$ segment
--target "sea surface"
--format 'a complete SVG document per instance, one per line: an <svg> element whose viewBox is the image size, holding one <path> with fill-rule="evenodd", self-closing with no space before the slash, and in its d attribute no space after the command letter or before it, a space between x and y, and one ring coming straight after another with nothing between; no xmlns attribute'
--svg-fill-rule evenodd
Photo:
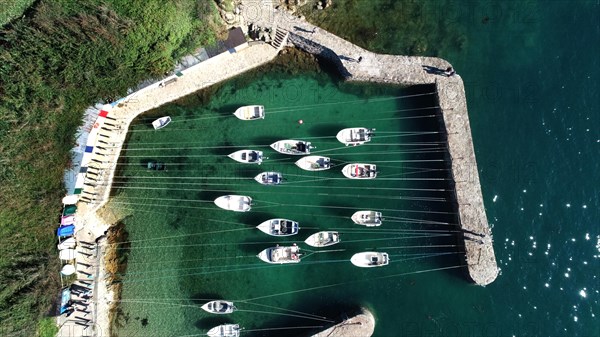
<svg viewBox="0 0 600 337"><path fill-rule="evenodd" d="M217 324L236 323L245 328L245 336L302 336L363 306L377 317L375 336L600 336L599 310L600 220L600 148L600 5L595 1L426 2L423 10L413 13L416 46L406 42L401 23L379 19L404 8L393 1L339 1L335 14L350 39L354 33L351 28L367 26L374 37L363 42L379 52L404 53L409 49L449 60L465 82L473 138L488 219L493 228L494 246L501 273L495 282L484 288L468 283L457 228L443 146L431 86L404 88L340 82L324 65L322 71L290 71L278 66L266 67L137 118L122 156L110 208L124 217L131 244L119 318L118 336L200 336ZM267 145L280 139L305 139L317 146L312 152L331 157L336 167L324 172L304 172L292 164L298 159L276 153ZM262 248L298 243L304 254L300 264L271 266L254 257ZM263 220L282 217L300 221L300 234L282 239L270 237L254 228ZM346 148L334 138L339 129L359 126L377 129L372 143ZM346 180L339 170L349 162L376 162L380 171L378 179L367 181ZM382 268L360 269L349 263L352 253L370 250L389 252L391 264ZM212 200L224 194L241 194L253 197L253 209L245 214L217 209ZM343 243L322 250L309 247L302 241L317 230L340 230ZM380 209L386 219L381 227L367 229L351 223L350 214L361 209ZM235 300L238 312L216 318L198 308L209 299ZM233 162L226 154L245 148L263 150L267 158L260 167ZM238 106L263 103L268 114L263 121L241 121L230 115ZM282 186L261 186L252 179L257 173L272 170L282 172L287 179ZM153 117L170 114L174 121L166 128L157 132L148 127ZM167 171L147 171L148 160L166 163Z"/></svg>

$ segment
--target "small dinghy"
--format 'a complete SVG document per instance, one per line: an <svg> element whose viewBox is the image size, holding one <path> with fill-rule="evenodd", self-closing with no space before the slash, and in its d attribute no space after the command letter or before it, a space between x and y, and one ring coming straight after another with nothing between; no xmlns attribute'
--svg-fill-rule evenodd
<svg viewBox="0 0 600 337"><path fill-rule="evenodd" d="M263 152L261 151L247 150L240 150L235 152L228 155L230 158L242 163L255 164L261 164L263 159Z"/></svg>
<svg viewBox="0 0 600 337"><path fill-rule="evenodd" d="M336 244L340 242L340 236L338 232L332 231L322 231L311 235L305 241L306 244L313 247L325 247L330 246Z"/></svg>
<svg viewBox="0 0 600 337"><path fill-rule="evenodd" d="M71 237L61 242L57 245L58 250L60 251L70 249L74 249L76 245L76 241L75 238Z"/></svg>
<svg viewBox="0 0 600 337"><path fill-rule="evenodd" d="M234 306L233 302L220 300L217 300L206 303L201 308L207 312L215 314L227 314L231 313L235 310L238 309Z"/></svg>
<svg viewBox="0 0 600 337"><path fill-rule="evenodd" d="M229 210L236 212L245 212L250 211L251 207L252 198L247 196L235 195L226 195L215 199L214 203L219 207L224 209Z"/></svg>
<svg viewBox="0 0 600 337"><path fill-rule="evenodd" d="M258 258L265 262L272 264L280 264L295 263L299 263L301 254L299 252L300 248L295 244L291 246L282 247L278 246L265 249L257 255Z"/></svg>
<svg viewBox="0 0 600 337"><path fill-rule="evenodd" d="M240 333L240 328L238 324L224 324L213 328L208 331L207 334L210 337L239 337Z"/></svg>
<svg viewBox="0 0 600 337"><path fill-rule="evenodd" d="M297 140L281 140L270 145L274 150L278 152L283 154L296 155L300 155L309 154L310 150L314 148L309 141L308 142Z"/></svg>
<svg viewBox="0 0 600 337"><path fill-rule="evenodd" d="M283 177L282 173L276 172L263 172L259 174L254 178L258 183L265 185L277 185L281 183L283 179Z"/></svg>
<svg viewBox="0 0 600 337"><path fill-rule="evenodd" d="M326 170L330 168L330 158L326 157L313 155L314 156L307 156L300 159L294 163L303 170L312 171L317 171Z"/></svg>
<svg viewBox="0 0 600 337"><path fill-rule="evenodd" d="M171 121L171 117L169 116L164 116L166 117L162 117L152 122L153 127L157 130L163 128L168 125Z"/></svg>
<svg viewBox="0 0 600 337"><path fill-rule="evenodd" d="M367 164L355 163L353 164L349 164L345 166L342 170L343 175L350 179L374 179L377 175L376 165L372 164Z"/></svg>
<svg viewBox="0 0 600 337"><path fill-rule="evenodd" d="M374 129L370 129L361 127L355 128L347 128L339 131L336 137L338 141L339 141L347 146L351 145L355 146L363 144L370 141L373 134Z"/></svg>
<svg viewBox="0 0 600 337"><path fill-rule="evenodd" d="M353 255L351 259L352 264L358 267L364 267L364 268L385 266L389 264L389 257L387 253L373 252L364 252L358 253Z"/></svg>
<svg viewBox="0 0 600 337"><path fill-rule="evenodd" d="M289 236L297 234L299 230L299 226L298 222L290 220L284 219L271 219L266 221L265 221L256 227L263 232L269 235L274 236Z"/></svg>
<svg viewBox="0 0 600 337"><path fill-rule="evenodd" d="M370 210L366 210L364 211L359 211L354 213L351 218L355 224L364 225L368 227L372 227L381 226L383 218L382 217L382 213Z"/></svg>
<svg viewBox="0 0 600 337"><path fill-rule="evenodd" d="M242 120L252 120L263 119L265 118L264 107L265 106L257 105L252 105L248 106L244 106L237 109L234 114L236 117Z"/></svg>

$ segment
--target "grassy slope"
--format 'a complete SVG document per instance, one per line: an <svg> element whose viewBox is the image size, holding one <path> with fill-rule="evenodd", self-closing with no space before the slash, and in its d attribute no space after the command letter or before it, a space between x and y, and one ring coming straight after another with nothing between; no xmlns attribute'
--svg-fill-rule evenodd
<svg viewBox="0 0 600 337"><path fill-rule="evenodd" d="M1 2L2 6L0 6L0 26L3 26L11 20L23 14L25 10L31 6L36 0L6 0Z"/></svg>
<svg viewBox="0 0 600 337"><path fill-rule="evenodd" d="M41 0L27 17L15 20L0 33L0 154L0 268L0 335L6 335L18 330L22 336L35 336L35 325L30 323L48 312L58 292L58 264L54 234L64 192L62 181L64 169L70 164L69 150L74 146L74 134L86 107L99 100L109 101L124 95L127 89L147 77L162 74L172 67L174 58L194 47L212 41L218 20L212 0L189 0L132 2L125 0L81 0L76 2L64 0Z"/></svg>

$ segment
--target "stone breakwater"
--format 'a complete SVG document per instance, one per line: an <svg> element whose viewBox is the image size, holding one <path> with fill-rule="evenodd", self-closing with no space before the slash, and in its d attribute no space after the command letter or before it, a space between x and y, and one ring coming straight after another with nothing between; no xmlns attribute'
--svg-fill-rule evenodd
<svg viewBox="0 0 600 337"><path fill-rule="evenodd" d="M363 307L360 313L345 319L341 322L329 328L311 336L312 337L367 337L373 335L375 326L375 319L372 313Z"/></svg>
<svg viewBox="0 0 600 337"><path fill-rule="evenodd" d="M441 58L428 57L388 55L377 54L361 48L290 13L276 8L271 0L246 0L242 11L247 11L248 23L288 32L288 43L317 56L330 60L348 81L376 82L406 86L426 84L436 86L442 120L447 136L447 141L460 225L465 246L466 259L470 277L476 284L484 286L494 281L499 273L493 247L492 237L485 211L474 150L463 82L458 74L445 72L452 65Z"/></svg>

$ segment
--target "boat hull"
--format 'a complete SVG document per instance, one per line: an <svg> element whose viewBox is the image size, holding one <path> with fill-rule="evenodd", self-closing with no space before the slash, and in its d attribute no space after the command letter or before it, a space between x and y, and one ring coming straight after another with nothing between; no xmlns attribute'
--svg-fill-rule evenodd
<svg viewBox="0 0 600 337"><path fill-rule="evenodd" d="M382 225L382 213L374 211L366 210L368 211L359 211L354 213L351 218L355 224L364 225L368 227L374 227Z"/></svg>
<svg viewBox="0 0 600 337"><path fill-rule="evenodd" d="M240 333L240 328L238 324L224 324L213 328L208 331L207 334L210 337L239 337Z"/></svg>
<svg viewBox="0 0 600 337"><path fill-rule="evenodd" d="M215 199L214 203L219 207L228 210L236 212L245 212L250 211L251 207L252 198L247 196L233 195L226 195Z"/></svg>
<svg viewBox="0 0 600 337"><path fill-rule="evenodd" d="M291 236L297 234L299 230L299 226L298 222L286 219L272 219L265 221L256 227L256 228L269 235L274 236Z"/></svg>
<svg viewBox="0 0 600 337"><path fill-rule="evenodd" d="M256 164L261 165L263 158L263 151L245 150L240 150L235 152L228 155L228 157L238 162L248 164Z"/></svg>
<svg viewBox="0 0 600 337"><path fill-rule="evenodd" d="M349 128L341 130L336 136L337 140L342 143L348 146L352 145L353 146L361 145L365 143L370 141L372 133L375 129L371 129L360 127L356 128Z"/></svg>
<svg viewBox="0 0 600 337"><path fill-rule="evenodd" d="M233 303L234 302L226 301L216 300L207 303L202 306L201 308L207 312L214 314L228 314L233 312L236 308Z"/></svg>
<svg viewBox="0 0 600 337"><path fill-rule="evenodd" d="M350 179L372 179L376 178L377 174L376 165L372 164L352 163L354 164L349 164L345 166L342 170L344 176Z"/></svg>
<svg viewBox="0 0 600 337"><path fill-rule="evenodd" d="M308 237L305 241L306 244L313 247L325 247L334 245L340 242L340 237L338 232L332 231L321 231L323 232L318 232Z"/></svg>
<svg viewBox="0 0 600 337"><path fill-rule="evenodd" d="M300 258L299 247L295 246L279 247L279 246L268 248L260 252L257 257L263 261L270 264L281 264L298 263L302 260Z"/></svg>
<svg viewBox="0 0 600 337"><path fill-rule="evenodd" d="M380 267L389 264L389 257L387 253L373 252L364 252L358 253L353 255L351 259L351 263L358 267L367 268L376 267Z"/></svg>
<svg viewBox="0 0 600 337"><path fill-rule="evenodd" d="M331 158L319 156L307 156L298 160L295 164L300 168L304 170L311 171L318 171L327 170L331 168L330 159Z"/></svg>
<svg viewBox="0 0 600 337"><path fill-rule="evenodd" d="M166 127L171 121L171 117L169 116L164 116L166 117L162 117L152 122L152 124L155 130L157 130Z"/></svg>
<svg viewBox="0 0 600 337"><path fill-rule="evenodd" d="M282 183L283 177L282 173L278 172L263 172L259 174L253 179L259 183L263 185L277 185Z"/></svg>
<svg viewBox="0 0 600 337"><path fill-rule="evenodd" d="M271 148L280 153L290 155L305 155L310 153L310 151L313 147L310 142L308 142L297 140L281 140L270 145Z"/></svg>
<svg viewBox="0 0 600 337"><path fill-rule="evenodd" d="M256 120L263 119L265 118L264 107L265 106L257 105L252 105L248 106L244 106L237 109L234 114L238 119L243 120Z"/></svg>

